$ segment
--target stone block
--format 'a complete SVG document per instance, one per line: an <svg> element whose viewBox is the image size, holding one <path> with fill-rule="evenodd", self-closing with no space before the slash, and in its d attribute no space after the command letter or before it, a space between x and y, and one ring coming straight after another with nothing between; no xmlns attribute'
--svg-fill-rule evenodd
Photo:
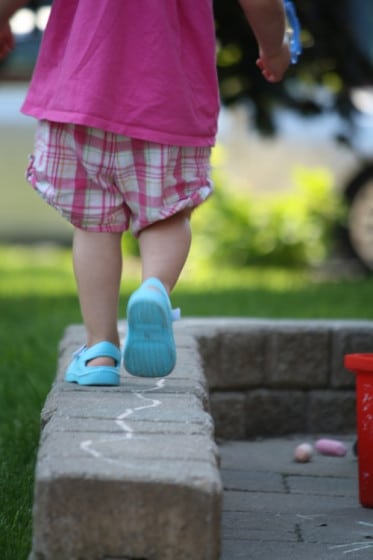
<svg viewBox="0 0 373 560"><path fill-rule="evenodd" d="M217 381L218 388L224 388L228 390L246 389L263 385L266 381L264 377L267 335L268 330L258 325L247 326L245 329L225 333L222 337L220 349L220 358L221 370L220 377Z"/></svg>
<svg viewBox="0 0 373 560"><path fill-rule="evenodd" d="M203 359L203 365L210 389L232 391L245 389L259 386L265 383L264 379L267 333L267 329L259 325L248 325L239 331L230 329L215 335L211 340L204 337L199 339L199 346Z"/></svg>
<svg viewBox="0 0 373 560"><path fill-rule="evenodd" d="M203 335L198 337L198 349L201 357L203 370L210 390L216 389L219 385L219 380L221 376L221 362L220 358L221 354L220 352L222 341L222 335L214 333L216 334L209 336Z"/></svg>
<svg viewBox="0 0 373 560"><path fill-rule="evenodd" d="M322 391L310 391L308 398L308 424L307 428L310 433L347 433L355 430L356 426L356 400L354 391L342 390L326 390Z"/></svg>
<svg viewBox="0 0 373 560"><path fill-rule="evenodd" d="M85 465L83 470L69 467L73 462L70 458L53 468L49 461L38 465L34 516L33 559L38 560L101 560L105 557L143 558L148 560L201 559L218 558L218 544L215 537L219 532L220 491L216 471L208 464L194 463L188 465L188 473L182 462L156 463L168 472L168 477L159 476L159 467L153 475L148 468L147 477L141 476L142 464L140 460L127 469L123 466L114 477L108 475L107 469L99 473L93 463L90 470ZM216 488L211 485L214 476ZM174 476L174 472L180 472L179 476Z"/></svg>
<svg viewBox="0 0 373 560"><path fill-rule="evenodd" d="M373 352L373 323L369 322L346 322L336 323L333 329L332 336L331 361L331 387L336 388L353 388L355 385L355 377L344 368L344 355L354 353L369 353Z"/></svg>
<svg viewBox="0 0 373 560"><path fill-rule="evenodd" d="M240 392L212 392L210 399L210 406L215 428L215 437L223 439L244 439L246 435L245 408L245 395Z"/></svg>
<svg viewBox="0 0 373 560"><path fill-rule="evenodd" d="M330 335L329 328L318 323L314 324L294 321L290 324L279 323L273 328L268 345L268 355L269 370L268 374L269 386L275 388L312 388L327 387L329 378L329 347Z"/></svg>
<svg viewBox="0 0 373 560"><path fill-rule="evenodd" d="M247 392L246 399L246 435L248 438L262 436L278 436L287 434L305 432L307 421L306 394L301 391L286 391L260 389Z"/></svg>
<svg viewBox="0 0 373 560"><path fill-rule="evenodd" d="M137 379L123 373L120 387L82 387L61 381L72 351L84 341L84 330L77 326L69 328L61 344L57 379L47 399L42 414L42 430L37 461L33 514L33 541L32 560L102 560L106 558L123 558L151 560L215 560L219 559L222 486L219 472L217 448L213 438L212 418L207 411L208 397L196 345L191 336L179 336L178 363L172 377L164 379Z"/></svg>

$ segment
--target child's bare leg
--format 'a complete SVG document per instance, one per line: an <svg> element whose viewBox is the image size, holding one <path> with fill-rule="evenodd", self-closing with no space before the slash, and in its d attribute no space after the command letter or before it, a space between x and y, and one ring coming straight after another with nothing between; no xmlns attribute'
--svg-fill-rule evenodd
<svg viewBox="0 0 373 560"><path fill-rule="evenodd" d="M139 242L142 265L142 278L145 280L150 277L156 277L162 282L169 294L177 281L187 258L189 252L191 241L190 216L191 210L186 210L175 215L165 220L156 223L141 231L139 238Z"/></svg>
<svg viewBox="0 0 373 560"><path fill-rule="evenodd" d="M120 347L117 323L118 315L118 305L121 275L122 271L121 233L94 233L76 229L74 234L73 253L74 269L78 288L81 311L87 334L87 347L91 346L101 341L108 341ZM111 365L113 360L106 358L98 358L91 361L90 365Z"/></svg>
<svg viewBox="0 0 373 560"><path fill-rule="evenodd" d="M190 220L190 211L183 211L163 221L158 222L143 230L139 237L143 281L149 280L131 295L127 308L127 331L123 354L124 364L128 372L134 375L149 377L161 377L170 374L176 364L176 350L172 326L172 314L169 301L165 291L169 294L177 281L186 260L189 250L191 241Z"/></svg>

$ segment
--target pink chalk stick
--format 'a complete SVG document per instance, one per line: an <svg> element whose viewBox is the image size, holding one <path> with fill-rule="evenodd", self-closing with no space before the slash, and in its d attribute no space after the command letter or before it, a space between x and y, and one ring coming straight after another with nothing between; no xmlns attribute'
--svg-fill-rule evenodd
<svg viewBox="0 0 373 560"><path fill-rule="evenodd" d="M315 448L320 454L332 456L341 457L345 456L347 452L346 446L342 442L335 440L322 438L317 441L314 446Z"/></svg>

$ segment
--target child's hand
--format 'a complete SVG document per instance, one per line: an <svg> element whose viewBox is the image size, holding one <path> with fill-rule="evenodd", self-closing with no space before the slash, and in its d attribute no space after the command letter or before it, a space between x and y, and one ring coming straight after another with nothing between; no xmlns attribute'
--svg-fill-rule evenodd
<svg viewBox="0 0 373 560"><path fill-rule="evenodd" d="M14 47L14 39L10 27L9 23L0 25L0 60L5 59L6 57Z"/></svg>
<svg viewBox="0 0 373 560"><path fill-rule="evenodd" d="M262 74L267 81L273 83L281 81L286 71L290 64L291 58L289 46L287 41L285 40L278 54L269 56L264 53L265 52L260 51L258 60L256 61L257 67L261 70Z"/></svg>

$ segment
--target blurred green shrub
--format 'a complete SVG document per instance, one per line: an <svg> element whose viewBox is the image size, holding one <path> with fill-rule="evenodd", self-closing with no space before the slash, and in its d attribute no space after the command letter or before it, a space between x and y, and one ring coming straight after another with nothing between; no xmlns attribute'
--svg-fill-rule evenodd
<svg viewBox="0 0 373 560"><path fill-rule="evenodd" d="M122 248L124 255L128 255L136 257L138 257L140 253L139 252L139 246L137 238L135 238L130 232L126 232L123 234L122 241Z"/></svg>
<svg viewBox="0 0 373 560"><path fill-rule="evenodd" d="M342 199L334 189L331 174L325 168L311 169L298 167L294 169L295 188L286 193L272 193L268 195L238 193L234 191L225 189L215 177L215 194L193 214L193 252L195 256L234 266L260 265L298 267L319 264L328 255L334 239L337 224L341 222L344 214Z"/></svg>

